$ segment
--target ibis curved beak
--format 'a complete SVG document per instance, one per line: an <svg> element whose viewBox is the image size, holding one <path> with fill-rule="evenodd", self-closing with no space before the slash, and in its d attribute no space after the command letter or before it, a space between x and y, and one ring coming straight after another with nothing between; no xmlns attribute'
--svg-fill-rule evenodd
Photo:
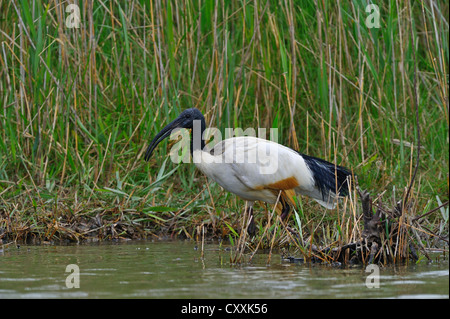
<svg viewBox="0 0 450 319"><path fill-rule="evenodd" d="M182 127L182 119L179 117L170 123L159 132L151 142L146 151L144 158L147 162L149 160L154 150L158 144L171 134L172 130Z"/></svg>

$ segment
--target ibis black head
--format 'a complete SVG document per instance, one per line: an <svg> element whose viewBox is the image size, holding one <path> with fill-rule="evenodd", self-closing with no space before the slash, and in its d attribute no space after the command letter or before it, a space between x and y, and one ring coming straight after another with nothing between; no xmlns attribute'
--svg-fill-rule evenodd
<svg viewBox="0 0 450 319"><path fill-rule="evenodd" d="M192 129L195 120L200 120L202 133L205 127L205 122L204 118L202 114L197 108L191 108L184 111L174 120L162 129L155 137L151 142L146 151L144 159L148 161L157 145L163 140L170 135L173 130L181 128ZM191 142L192 144L192 137Z"/></svg>

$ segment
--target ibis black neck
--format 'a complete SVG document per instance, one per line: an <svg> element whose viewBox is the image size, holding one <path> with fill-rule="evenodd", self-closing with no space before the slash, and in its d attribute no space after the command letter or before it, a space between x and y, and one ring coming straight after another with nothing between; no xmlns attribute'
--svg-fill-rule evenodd
<svg viewBox="0 0 450 319"><path fill-rule="evenodd" d="M205 142L203 138L203 134L206 128L206 124L204 116L202 115L200 120L194 120L193 122L193 126L191 132L190 145L191 155L193 155L194 150L199 150L197 149L203 150L205 146Z"/></svg>

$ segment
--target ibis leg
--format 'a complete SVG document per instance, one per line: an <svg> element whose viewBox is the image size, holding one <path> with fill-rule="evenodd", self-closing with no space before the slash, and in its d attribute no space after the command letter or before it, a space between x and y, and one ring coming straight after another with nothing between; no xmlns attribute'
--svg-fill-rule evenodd
<svg viewBox="0 0 450 319"><path fill-rule="evenodd" d="M247 229L247 231L250 236L254 236L256 233L256 226L254 221L253 210L253 205L251 204L250 203L247 207L247 209L248 217L250 221L249 225Z"/></svg>
<svg viewBox="0 0 450 319"><path fill-rule="evenodd" d="M290 210L290 205L285 202L287 201L283 201L282 203L282 207L281 216L282 221L285 221L287 218L289 214Z"/></svg>

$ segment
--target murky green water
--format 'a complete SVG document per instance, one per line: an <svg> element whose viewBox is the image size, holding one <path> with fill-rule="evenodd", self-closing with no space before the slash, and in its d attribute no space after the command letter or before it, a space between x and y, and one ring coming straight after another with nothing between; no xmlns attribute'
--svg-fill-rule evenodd
<svg viewBox="0 0 450 319"><path fill-rule="evenodd" d="M12 247L0 252L0 298L265 298L449 298L449 267L448 260L430 264L423 262L417 265L384 268L380 269L379 288L368 288L365 282L376 286L377 282L373 272L367 272L362 268L340 269L328 266L294 264L282 261L280 255L274 253L270 265L266 264L268 255L258 254L250 264L239 266L230 266L230 252L216 244L205 244L203 260L200 251L193 242L152 242L144 241L131 243L64 246L30 246ZM76 265L72 268L66 270L67 265ZM78 284L80 288L67 288ZM76 267L80 270L77 278Z"/></svg>

